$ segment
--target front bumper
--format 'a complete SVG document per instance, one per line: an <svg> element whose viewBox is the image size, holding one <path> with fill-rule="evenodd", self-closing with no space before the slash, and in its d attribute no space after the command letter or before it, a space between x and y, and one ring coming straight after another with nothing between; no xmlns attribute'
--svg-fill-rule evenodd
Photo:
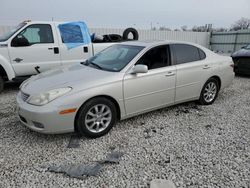
<svg viewBox="0 0 250 188"><path fill-rule="evenodd" d="M76 112L68 114L60 115L59 112L64 109L62 109L59 107L54 106L50 103L43 106L37 106L31 105L24 101L21 97L21 92L19 92L17 96L17 109L19 118L22 124L23 124L27 127L37 132L48 134L58 134L63 133L74 132L74 123Z"/></svg>

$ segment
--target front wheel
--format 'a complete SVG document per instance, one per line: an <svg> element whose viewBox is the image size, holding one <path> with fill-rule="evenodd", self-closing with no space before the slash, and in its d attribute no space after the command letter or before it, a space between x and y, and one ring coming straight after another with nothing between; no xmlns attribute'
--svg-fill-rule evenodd
<svg viewBox="0 0 250 188"><path fill-rule="evenodd" d="M0 78L0 93L3 91L4 87L4 81L1 75Z"/></svg>
<svg viewBox="0 0 250 188"><path fill-rule="evenodd" d="M210 78L204 85L202 91L200 95L199 103L203 105L209 105L213 103L216 99L218 95L219 90L219 86L218 81L214 78Z"/></svg>
<svg viewBox="0 0 250 188"><path fill-rule="evenodd" d="M109 100L105 98L101 97L100 98L96 98L92 99L82 106L79 111L77 120L76 121L76 126L78 133L79 133L88 137L94 138L102 136L109 132L115 123L117 119L117 114L115 105Z"/></svg>

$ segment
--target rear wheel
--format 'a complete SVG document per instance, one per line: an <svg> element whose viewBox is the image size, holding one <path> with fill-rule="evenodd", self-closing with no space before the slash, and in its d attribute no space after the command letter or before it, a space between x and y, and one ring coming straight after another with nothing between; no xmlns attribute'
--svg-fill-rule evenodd
<svg viewBox="0 0 250 188"><path fill-rule="evenodd" d="M97 98L92 99L85 104L84 105L80 110L76 122L77 129L79 134L94 138L102 136L109 132L115 123L117 119L117 114L115 105L109 100L105 98L101 97Z"/></svg>
<svg viewBox="0 0 250 188"><path fill-rule="evenodd" d="M3 91L4 87L4 80L0 74L0 93Z"/></svg>
<svg viewBox="0 0 250 188"><path fill-rule="evenodd" d="M203 105L209 105L213 103L216 99L218 95L219 89L219 85L217 79L213 78L210 78L205 84L203 87L202 91L200 95L199 103Z"/></svg>

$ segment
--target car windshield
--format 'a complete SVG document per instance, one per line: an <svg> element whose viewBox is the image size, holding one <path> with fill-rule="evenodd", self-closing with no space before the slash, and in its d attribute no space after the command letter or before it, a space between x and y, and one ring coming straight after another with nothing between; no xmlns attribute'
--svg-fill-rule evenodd
<svg viewBox="0 0 250 188"><path fill-rule="evenodd" d="M247 47L246 45L246 49L250 49L250 43Z"/></svg>
<svg viewBox="0 0 250 188"><path fill-rule="evenodd" d="M118 44L110 47L104 50L87 60L84 64L85 65L94 67L100 69L109 71L118 72L122 70L144 47L143 46L139 46L125 45Z"/></svg>
<svg viewBox="0 0 250 188"><path fill-rule="evenodd" d="M27 24L25 23L20 23L20 24L9 31L5 33L1 36L0 37L0 42L3 42L7 40L21 28Z"/></svg>

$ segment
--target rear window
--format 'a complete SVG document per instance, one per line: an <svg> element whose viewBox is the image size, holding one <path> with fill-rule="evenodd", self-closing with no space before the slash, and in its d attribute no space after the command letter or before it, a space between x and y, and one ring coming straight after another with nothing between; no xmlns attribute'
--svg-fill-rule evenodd
<svg viewBox="0 0 250 188"><path fill-rule="evenodd" d="M62 39L62 42L65 43L84 43L84 41L82 33L80 26L76 25L65 24L61 25L59 26L61 27L59 27Z"/></svg>
<svg viewBox="0 0 250 188"><path fill-rule="evenodd" d="M186 44L173 44L172 46L175 52L176 62L176 64L181 64L191 62L198 61L204 59L205 59L206 56L204 52L200 49L194 46Z"/></svg>

